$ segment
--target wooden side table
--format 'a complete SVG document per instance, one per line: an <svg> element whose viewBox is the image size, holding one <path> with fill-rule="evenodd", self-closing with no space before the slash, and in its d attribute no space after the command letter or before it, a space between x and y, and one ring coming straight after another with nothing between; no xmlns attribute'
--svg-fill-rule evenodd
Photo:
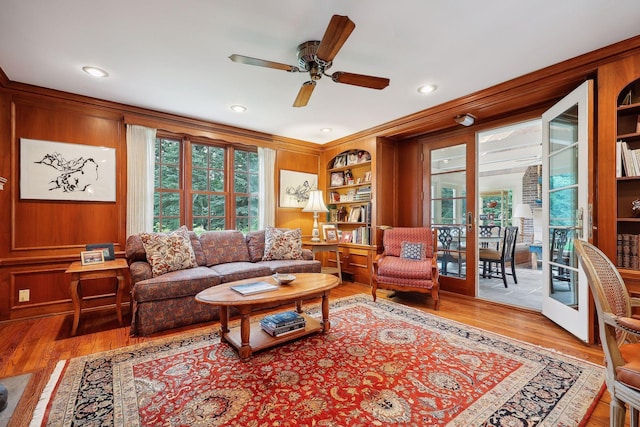
<svg viewBox="0 0 640 427"><path fill-rule="evenodd" d="M116 259L97 264L82 265L80 261L73 262L65 272L71 274L70 292L74 309L74 317L71 335L76 336L81 309L82 297L81 281L92 279L108 278L113 277L117 279L116 300L116 311L119 325L123 327L123 321L121 309L121 305L125 284L124 276L125 272L128 268L128 264L124 258Z"/></svg>
<svg viewBox="0 0 640 427"><path fill-rule="evenodd" d="M337 274L341 284L342 282L341 265L340 261L339 244L337 243L316 242L306 241L302 241L303 245L311 247L311 249L314 255L314 259L316 253L325 252L335 252L336 256L336 261L337 267L327 267L323 266L321 272L327 274Z"/></svg>

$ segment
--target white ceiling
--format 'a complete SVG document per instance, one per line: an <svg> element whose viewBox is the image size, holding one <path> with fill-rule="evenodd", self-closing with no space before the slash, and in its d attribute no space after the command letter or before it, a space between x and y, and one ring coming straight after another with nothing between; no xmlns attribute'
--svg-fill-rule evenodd
<svg viewBox="0 0 640 427"><path fill-rule="evenodd" d="M0 0L0 66L11 81L30 84L322 144L379 125L639 34L640 0L482 0L327 0L315 1L291 0L263 1L253 0L113 0L101 2L82 0ZM308 75L239 64L227 59L233 53L296 65L296 46L307 40L321 40L332 14L347 15L357 26L334 60L332 71L343 71L391 78L390 86L381 91L335 83L325 76L316 88L307 107L295 109L291 106L302 83L308 79ZM98 66L110 72L109 78L97 80L81 72L82 65ZM417 94L418 86L429 83L438 85L438 91L428 96ZM233 104L244 104L249 110L239 115L228 108ZM326 126L334 130L326 134L319 131Z"/></svg>

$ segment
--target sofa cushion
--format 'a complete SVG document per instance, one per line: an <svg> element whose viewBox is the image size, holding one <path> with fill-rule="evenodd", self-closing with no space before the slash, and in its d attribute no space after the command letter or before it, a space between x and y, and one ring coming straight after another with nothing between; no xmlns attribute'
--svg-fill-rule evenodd
<svg viewBox="0 0 640 427"><path fill-rule="evenodd" d="M223 283L250 278L254 277L267 276L271 274L270 267L256 263L246 262L235 262L231 263L219 264L209 268L221 276Z"/></svg>
<svg viewBox="0 0 640 427"><path fill-rule="evenodd" d="M214 271L207 267L197 267L189 269L174 271L136 283L132 290L132 298L137 302L161 300L191 296L195 297L197 293L210 287L218 285L222 282L222 278Z"/></svg>
<svg viewBox="0 0 640 427"><path fill-rule="evenodd" d="M320 273L322 266L321 261L311 260L273 260L269 261L260 261L258 264L269 267L271 274L279 273L284 274L307 273Z"/></svg>
<svg viewBox="0 0 640 427"><path fill-rule="evenodd" d="M140 233L140 237L144 246L147 259L152 268L153 277L159 276L174 271L196 267L197 263L187 228L183 226L178 229L169 233Z"/></svg>
<svg viewBox="0 0 640 427"><path fill-rule="evenodd" d="M401 249L400 258L414 260L425 260L425 248L423 243L419 242L412 242L403 241L401 244Z"/></svg>
<svg viewBox="0 0 640 427"><path fill-rule="evenodd" d="M245 237L249 253L250 261L255 262L261 261L264 255L265 243L265 230L259 230L257 231L251 231L247 233Z"/></svg>
<svg viewBox="0 0 640 427"><path fill-rule="evenodd" d="M302 251L301 230L300 228L289 230L280 229L271 227L267 227L265 230L265 247L263 261L276 260L302 259Z"/></svg>
<svg viewBox="0 0 640 427"><path fill-rule="evenodd" d="M203 233L200 237L202 248L206 258L206 265L209 266L233 262L248 262L250 259L244 235L240 231L232 230L226 230L222 231L211 231Z"/></svg>

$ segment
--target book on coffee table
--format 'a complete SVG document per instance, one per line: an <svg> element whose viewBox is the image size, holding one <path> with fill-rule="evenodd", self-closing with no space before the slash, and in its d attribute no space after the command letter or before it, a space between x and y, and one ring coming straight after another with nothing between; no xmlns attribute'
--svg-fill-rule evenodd
<svg viewBox="0 0 640 427"><path fill-rule="evenodd" d="M244 284L231 286L231 289L243 295L247 295L275 290L279 288L277 285L266 282L260 281L259 282L255 282Z"/></svg>

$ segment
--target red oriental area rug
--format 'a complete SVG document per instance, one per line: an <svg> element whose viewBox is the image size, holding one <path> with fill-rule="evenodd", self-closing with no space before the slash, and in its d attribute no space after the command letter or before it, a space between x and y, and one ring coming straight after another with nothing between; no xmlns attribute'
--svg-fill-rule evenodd
<svg viewBox="0 0 640 427"><path fill-rule="evenodd" d="M244 364L234 351L214 334L165 339L61 362L59 372L50 381L51 394L43 394L32 425L68 426L75 425L162 426L496 426L578 426L588 417L605 381L603 367L448 320L388 301L372 302L370 296L361 295L335 301L331 307L331 330L327 335L317 334L257 354ZM305 310L319 317L319 307L313 306Z"/></svg>

